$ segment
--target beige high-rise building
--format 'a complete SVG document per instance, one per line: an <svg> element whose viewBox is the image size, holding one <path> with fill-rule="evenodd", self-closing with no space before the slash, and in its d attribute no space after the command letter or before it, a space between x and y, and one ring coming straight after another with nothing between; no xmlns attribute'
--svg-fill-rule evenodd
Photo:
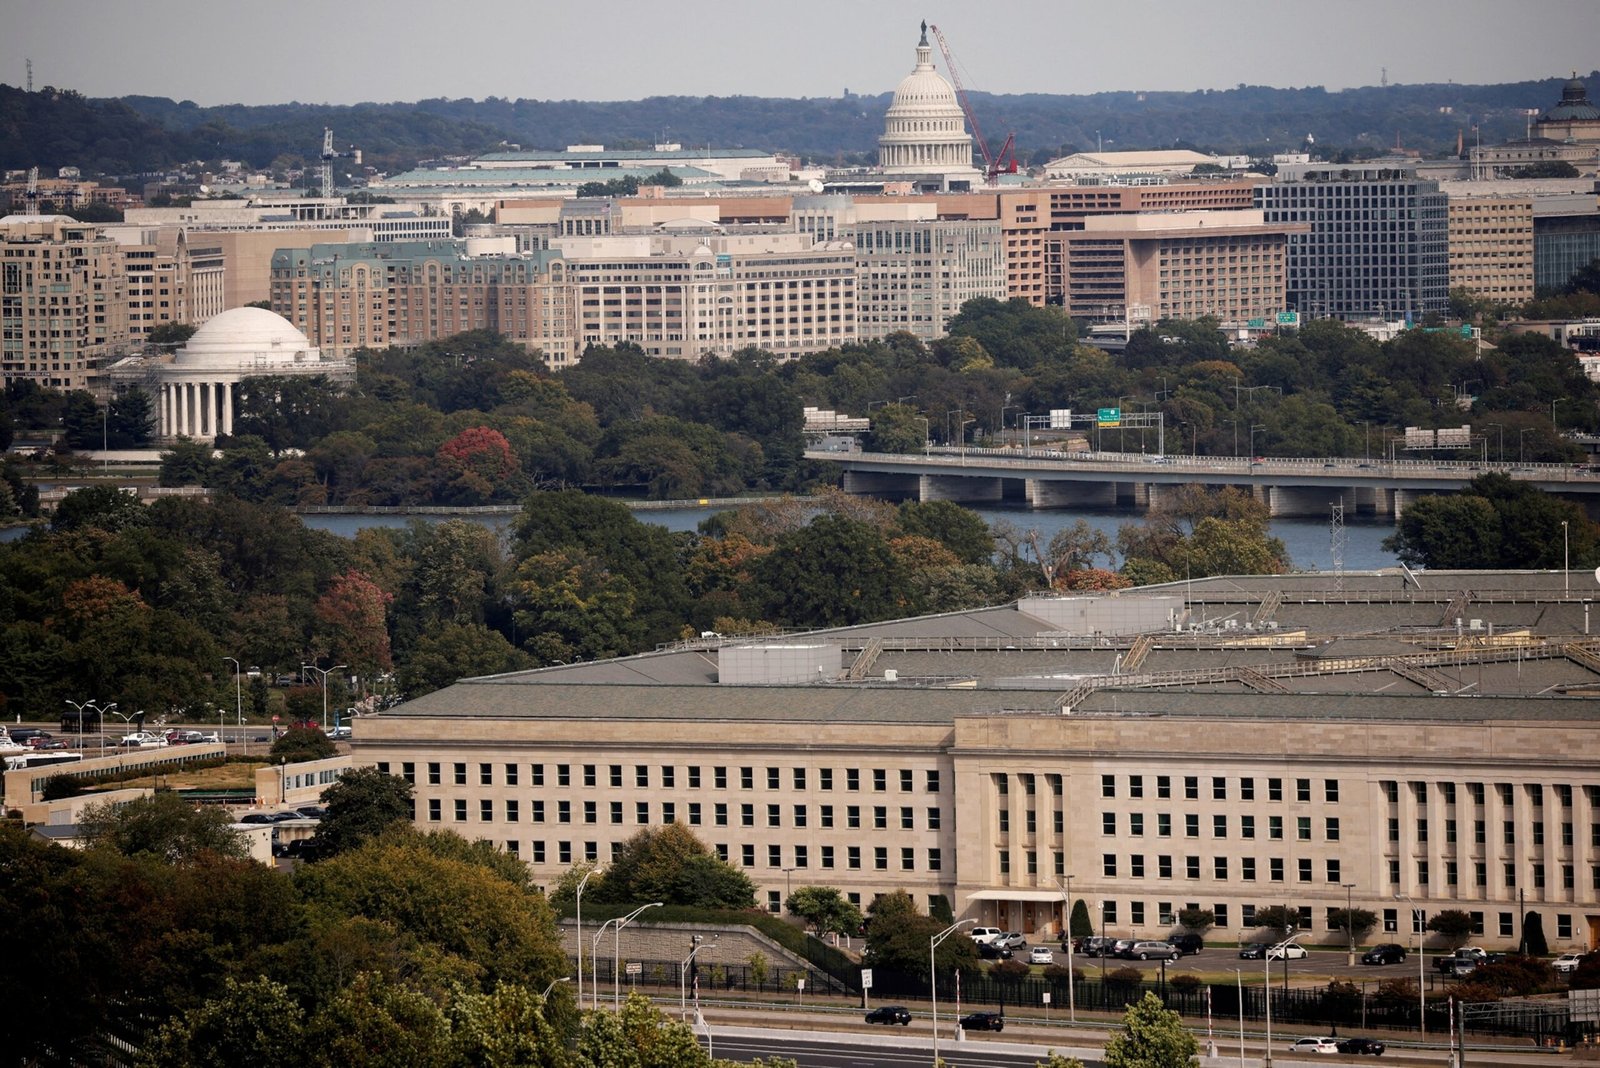
<svg viewBox="0 0 1600 1068"><path fill-rule="evenodd" d="M1459 196L1451 194L1447 207L1449 286L1498 303L1520 304L1534 299L1534 246L1533 201L1531 196Z"/></svg>
<svg viewBox="0 0 1600 1068"><path fill-rule="evenodd" d="M108 233L116 239L123 257L126 280L129 341L135 345L142 343L154 327L180 322L198 327L225 309L225 268L222 247L206 239L208 235L196 234L194 241L178 227L154 228L135 233L126 227L108 228Z"/></svg>
<svg viewBox="0 0 1600 1068"><path fill-rule="evenodd" d="M101 365L112 356L119 355L129 342L123 257L116 243L101 233L99 227L59 215L14 215L0 218L0 383L23 378L60 390L90 389Z"/></svg>

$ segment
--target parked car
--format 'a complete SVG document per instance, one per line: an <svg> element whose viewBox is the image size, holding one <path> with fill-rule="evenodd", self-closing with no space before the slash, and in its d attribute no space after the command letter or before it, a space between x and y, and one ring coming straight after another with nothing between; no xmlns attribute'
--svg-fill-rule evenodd
<svg viewBox="0 0 1600 1068"><path fill-rule="evenodd" d="M1574 952L1569 952L1561 955L1552 962L1552 967L1557 973L1566 974L1574 972L1580 964L1584 955Z"/></svg>
<svg viewBox="0 0 1600 1068"><path fill-rule="evenodd" d="M963 1031L986 1031L1001 1032L1004 1028L1004 1017L998 1013L990 1012L975 1012L962 1017L958 1023Z"/></svg>
<svg viewBox="0 0 1600 1068"><path fill-rule="evenodd" d="M273 824L278 822L274 813L248 813L239 818L238 822L242 824Z"/></svg>
<svg viewBox="0 0 1600 1068"><path fill-rule="evenodd" d="M1330 1037L1308 1037L1295 1040L1289 1047L1291 1052L1302 1053L1335 1054L1340 1052L1337 1040Z"/></svg>
<svg viewBox="0 0 1600 1068"><path fill-rule="evenodd" d="M1303 946L1292 943L1285 946L1274 947L1268 950L1268 959L1272 960L1293 959L1302 959L1308 956L1307 950Z"/></svg>
<svg viewBox="0 0 1600 1068"><path fill-rule="evenodd" d="M898 1005L888 1005L875 1008L865 1014L865 1022L872 1023L909 1025L912 1015L906 1007Z"/></svg>
<svg viewBox="0 0 1600 1068"><path fill-rule="evenodd" d="M322 819L326 814L326 809L321 806L310 805L298 807L295 811L301 818L312 819Z"/></svg>
<svg viewBox="0 0 1600 1068"><path fill-rule="evenodd" d="M1077 951L1088 957L1099 957L1104 955L1107 948L1112 944L1112 940L1096 936L1092 936L1082 940Z"/></svg>
<svg viewBox="0 0 1600 1068"><path fill-rule="evenodd" d="M1261 959L1269 947L1269 943L1252 943L1241 948L1238 955L1240 959Z"/></svg>
<svg viewBox="0 0 1600 1068"><path fill-rule="evenodd" d="M1105 951L1104 956L1119 958L1129 958L1129 952L1137 941L1133 939L1116 939Z"/></svg>
<svg viewBox="0 0 1600 1068"><path fill-rule="evenodd" d="M1407 958L1407 950L1401 945L1393 943L1376 945L1362 955L1361 963L1365 965L1384 965L1402 962Z"/></svg>
<svg viewBox="0 0 1600 1068"><path fill-rule="evenodd" d="M1435 967L1444 976L1459 977L1472 974L1478 968L1478 962L1476 958L1468 957L1464 958L1452 956L1436 958Z"/></svg>
<svg viewBox="0 0 1600 1068"><path fill-rule="evenodd" d="M1195 955L1204 949L1204 940L1201 935L1193 933L1184 933L1171 937L1167 940L1185 955Z"/></svg>
<svg viewBox="0 0 1600 1068"><path fill-rule="evenodd" d="M982 944L987 944L992 942L1004 933L997 927L974 927L969 933L969 937L975 942Z"/></svg>
<svg viewBox="0 0 1600 1068"><path fill-rule="evenodd" d="M1022 948L1026 946L1026 938L1018 932L1005 932L993 940L993 944L1012 949Z"/></svg>
<svg viewBox="0 0 1600 1068"><path fill-rule="evenodd" d="M32 748L40 750L61 750L71 748L70 743L64 739L51 739L41 740L36 738L32 740Z"/></svg>
<svg viewBox="0 0 1600 1068"><path fill-rule="evenodd" d="M991 942L977 944L978 957L984 960L1010 960L1013 956L1013 951L1006 947L996 945Z"/></svg>
<svg viewBox="0 0 1600 1068"><path fill-rule="evenodd" d="M45 748L49 742L53 740L53 736L47 731L41 730L20 740L23 745L33 748ZM18 741L14 737L13 741Z"/></svg>
<svg viewBox="0 0 1600 1068"><path fill-rule="evenodd" d="M1133 944L1124 955L1131 959L1145 960L1156 959L1165 959L1173 962L1182 956L1182 952L1170 942L1162 941L1141 941Z"/></svg>
<svg viewBox="0 0 1600 1068"><path fill-rule="evenodd" d="M1386 1046L1382 1041L1360 1037L1351 1037L1337 1040L1338 1051L1345 1054L1382 1055L1386 1050Z"/></svg>
<svg viewBox="0 0 1600 1068"><path fill-rule="evenodd" d="M138 731L123 736L117 743L118 748L158 748L167 747L168 743L164 737L148 731Z"/></svg>
<svg viewBox="0 0 1600 1068"><path fill-rule="evenodd" d="M328 730L328 738L335 740L348 740L352 738L353 732L352 727L348 725L339 725Z"/></svg>
<svg viewBox="0 0 1600 1068"><path fill-rule="evenodd" d="M1054 952L1047 946L1037 946L1032 948L1029 955L1029 963L1033 965L1049 965L1054 963Z"/></svg>

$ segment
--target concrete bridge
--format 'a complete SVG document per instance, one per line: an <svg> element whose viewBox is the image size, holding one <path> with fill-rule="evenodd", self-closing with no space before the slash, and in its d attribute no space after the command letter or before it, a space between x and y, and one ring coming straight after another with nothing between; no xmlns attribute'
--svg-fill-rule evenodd
<svg viewBox="0 0 1600 1068"><path fill-rule="evenodd" d="M1157 455L1110 452L1066 453L1043 449L934 448L922 454L893 454L815 449L806 451L806 459L837 463L843 470L843 487L847 492L896 500L946 500L969 504L1017 503L1040 509L1147 510L1184 485L1236 486L1266 504L1272 516L1327 516L1332 505L1343 502L1347 516L1397 517L1420 495L1460 492L1473 477L1496 471L1582 505L1590 515L1600 517L1600 471L1577 465L1334 458L1270 458Z"/></svg>

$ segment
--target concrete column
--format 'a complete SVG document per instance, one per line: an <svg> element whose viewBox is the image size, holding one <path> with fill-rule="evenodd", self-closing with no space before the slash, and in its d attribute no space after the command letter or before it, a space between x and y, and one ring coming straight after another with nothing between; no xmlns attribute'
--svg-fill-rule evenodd
<svg viewBox="0 0 1600 1068"><path fill-rule="evenodd" d="M1414 491L1397 488L1392 491L1390 512L1397 523L1401 519L1406 508L1414 498Z"/></svg>
<svg viewBox="0 0 1600 1068"><path fill-rule="evenodd" d="M176 410L176 436L185 436L189 434L187 415L187 394L188 384L183 382L174 383Z"/></svg>
<svg viewBox="0 0 1600 1068"><path fill-rule="evenodd" d="M1109 508L1116 506L1116 484L1108 482L1087 482L1033 478L1024 480L1026 498L1031 507L1038 509L1076 507Z"/></svg>
<svg viewBox="0 0 1600 1068"><path fill-rule="evenodd" d="M201 437L212 437L213 429L214 410L213 385L209 382L203 382L197 385L198 397L197 409L198 421L197 431Z"/></svg>
<svg viewBox="0 0 1600 1068"><path fill-rule="evenodd" d="M1001 478L968 476L923 475L919 478L918 499L924 501L936 500L989 502L1003 500L1003 487Z"/></svg>
<svg viewBox="0 0 1600 1068"><path fill-rule="evenodd" d="M920 480L918 475L856 471L848 470L844 473L843 486L845 492L856 495L879 496L902 498L914 498L919 493Z"/></svg>
<svg viewBox="0 0 1600 1068"><path fill-rule="evenodd" d="M229 436L233 434L233 382L224 382L223 387L224 391L222 413L222 433Z"/></svg>
<svg viewBox="0 0 1600 1068"><path fill-rule="evenodd" d="M164 382L158 391L157 404L157 438L163 438L169 435L169 428L170 424L168 410L170 399L170 384Z"/></svg>

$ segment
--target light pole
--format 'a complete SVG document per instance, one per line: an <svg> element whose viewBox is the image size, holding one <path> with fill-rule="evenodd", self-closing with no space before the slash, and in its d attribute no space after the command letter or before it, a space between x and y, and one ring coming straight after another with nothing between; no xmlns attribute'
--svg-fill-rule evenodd
<svg viewBox="0 0 1600 1068"><path fill-rule="evenodd" d="M1286 936L1284 940L1263 952L1264 972L1264 982L1263 993L1265 1009L1266 1045L1263 1064L1265 1068L1271 1068L1272 1034L1271 999L1270 965L1275 953L1281 953L1285 962L1285 983L1287 992L1288 948L1294 941L1295 928L1292 924L1285 927Z"/></svg>
<svg viewBox="0 0 1600 1068"><path fill-rule="evenodd" d="M1263 424L1254 424L1249 427L1250 441L1250 453L1253 462L1256 453L1254 447L1254 440L1255 436L1258 431L1264 431L1268 429L1267 425Z"/></svg>
<svg viewBox="0 0 1600 1068"><path fill-rule="evenodd" d="M1504 425L1497 423L1487 423L1483 425L1487 428L1492 427L1497 429L1498 445L1498 462L1504 464Z"/></svg>
<svg viewBox="0 0 1600 1068"><path fill-rule="evenodd" d="M1425 938L1424 913L1412 898L1402 893L1396 893L1393 899L1406 901L1411 907L1414 928L1417 934L1417 945L1419 965L1419 1035L1426 1037L1425 1011L1425 985L1426 977L1424 936Z"/></svg>
<svg viewBox="0 0 1600 1068"><path fill-rule="evenodd" d="M640 907L621 919L614 929L614 952L613 973L614 999L613 1003L614 1011L620 1008L620 984L618 974L618 966L620 959L620 930L650 907L662 907L664 902L653 902Z"/></svg>
<svg viewBox="0 0 1600 1068"><path fill-rule="evenodd" d="M933 1043L933 1068L939 1068L940 1062L938 1050L939 1036L937 1018L937 979L935 950L944 940L964 926L976 922L974 918L957 921L957 922L930 937L930 990Z"/></svg>
<svg viewBox="0 0 1600 1068"><path fill-rule="evenodd" d="M784 903L783 907L787 907L787 904L791 895L791 874L798 869L794 867L780 869L785 876L785 886Z"/></svg>
<svg viewBox="0 0 1600 1068"><path fill-rule="evenodd" d="M1525 464L1525 437L1527 433L1532 432L1535 428L1522 428L1519 432L1519 464Z"/></svg>
<svg viewBox="0 0 1600 1068"><path fill-rule="evenodd" d="M711 943L703 943L703 936L697 934L692 937L692 950L680 966L680 1020L686 1020L686 982L688 971L693 962L695 957L702 949L716 945L720 935L715 935ZM698 985L696 985L697 1001L698 1005Z"/></svg>
<svg viewBox="0 0 1600 1068"><path fill-rule="evenodd" d="M332 671L347 668L348 664L341 664L325 669L320 668L312 664L302 664L302 671L308 668L321 674L322 695L323 730L326 735L328 727L327 694L327 678Z"/></svg>
<svg viewBox="0 0 1600 1068"><path fill-rule="evenodd" d="M1563 579L1564 597L1570 596L1570 570L1568 521L1563 520L1561 524L1563 531Z"/></svg>
<svg viewBox="0 0 1600 1068"><path fill-rule="evenodd" d="M1073 939L1071 931L1071 912L1070 889L1073 876L1067 873L1064 885L1060 879L1055 879L1057 886L1063 890L1063 944L1067 953L1069 1008L1069 1022L1075 1023L1075 974L1073 968Z"/></svg>
<svg viewBox="0 0 1600 1068"><path fill-rule="evenodd" d="M577 929L577 970L578 974L577 997L577 1003L581 1013L583 1003L583 973L582 938L582 917L581 904L583 892L587 882L601 869L595 868L585 873L578 886L576 894Z"/></svg>
<svg viewBox="0 0 1600 1068"><path fill-rule="evenodd" d="M242 739L244 746L243 753L248 756L248 736L242 730L242 694L240 662L236 658L224 655L223 660L231 662L235 669L236 695L236 713L237 725L241 730Z"/></svg>
<svg viewBox="0 0 1600 1068"><path fill-rule="evenodd" d="M1354 966L1355 962L1353 935L1353 889L1355 884L1343 884L1343 888L1347 890L1347 907L1345 917L1345 924L1347 931L1348 950L1347 957L1347 966Z"/></svg>
<svg viewBox="0 0 1600 1068"><path fill-rule="evenodd" d="M104 741L103 715L93 699L87 700L81 703L65 698L65 703L74 708L78 714L79 749L83 749L83 737L84 709L93 708L97 717L102 721L101 737L101 749L103 755Z"/></svg>
<svg viewBox="0 0 1600 1068"><path fill-rule="evenodd" d="M547 1001L552 990L557 984L571 981L571 976L561 976L552 980L546 987L541 995L541 1002Z"/></svg>

